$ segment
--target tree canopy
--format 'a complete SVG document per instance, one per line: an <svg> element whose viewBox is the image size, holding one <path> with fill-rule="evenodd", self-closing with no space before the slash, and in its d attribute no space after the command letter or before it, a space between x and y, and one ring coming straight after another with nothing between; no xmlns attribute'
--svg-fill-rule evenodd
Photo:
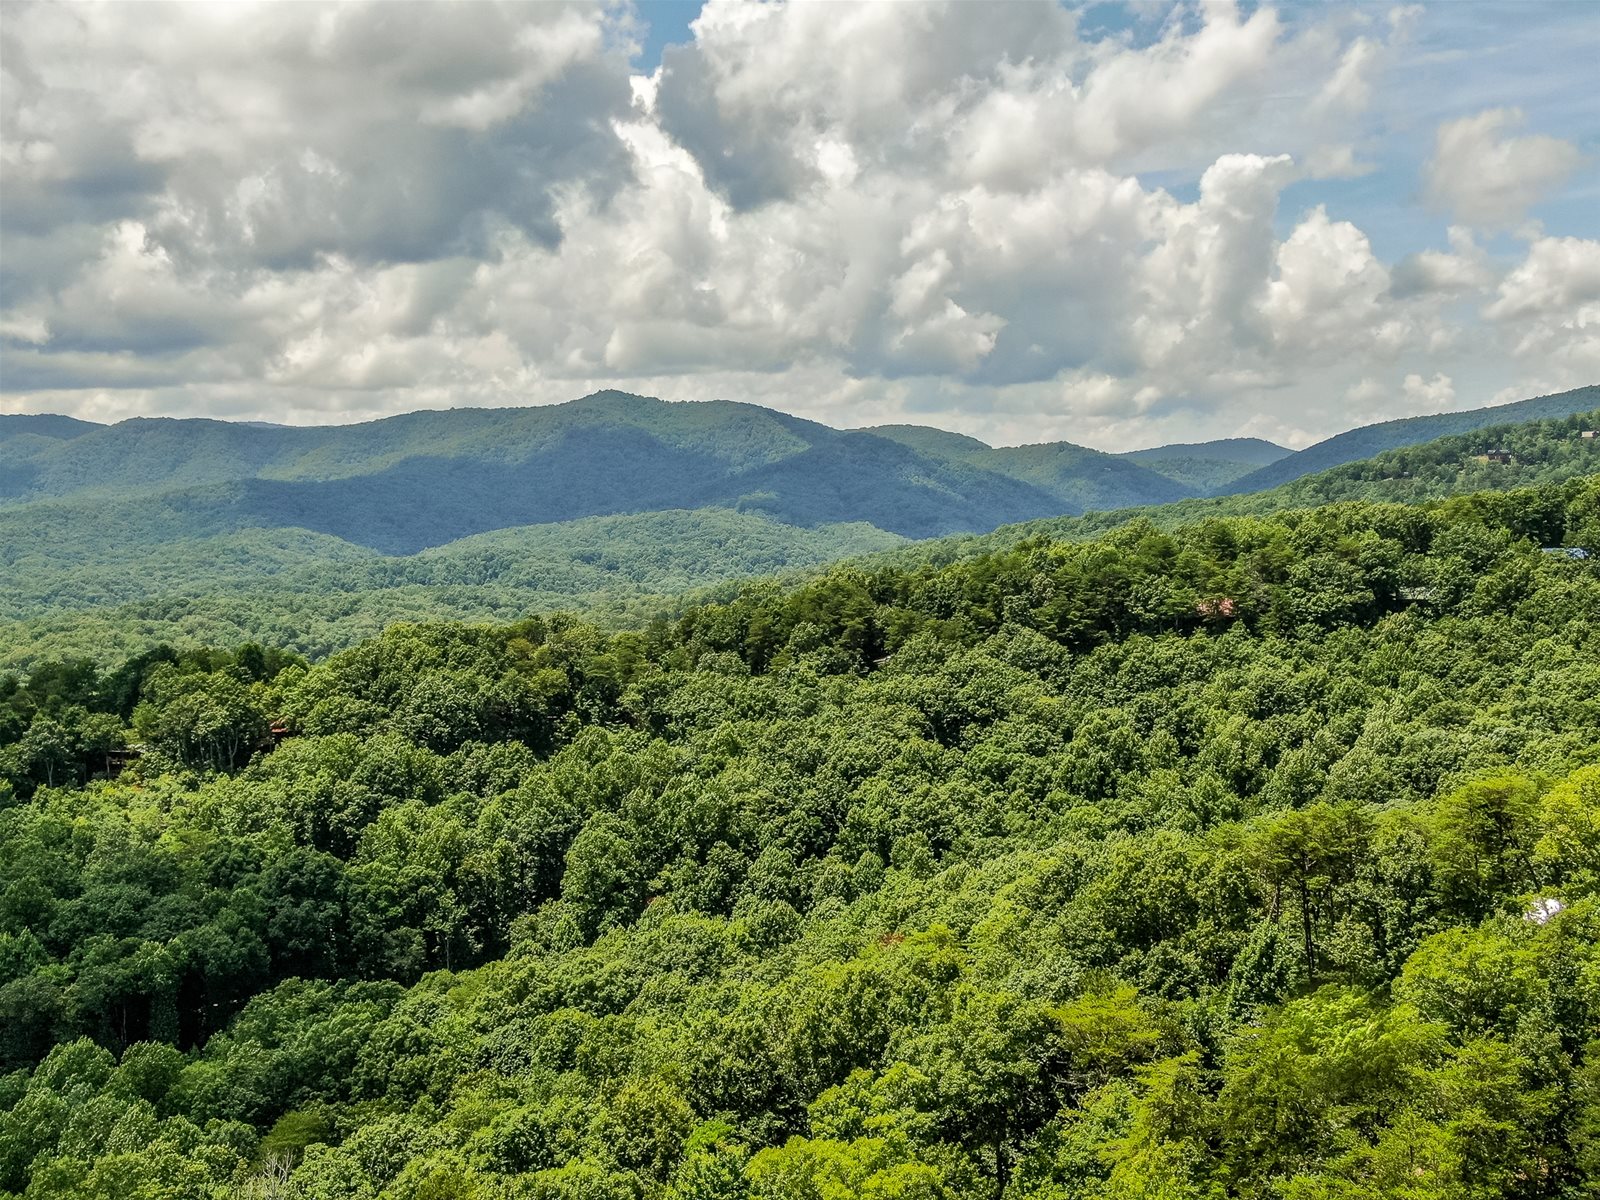
<svg viewBox="0 0 1600 1200"><path fill-rule="evenodd" d="M1598 562L1545 551L1600 545L1600 481L1591 477L1421 506L1355 502L1276 514L1210 517L1170 531L1139 520L1087 541L1035 536L959 557L841 566L796 583L763 582L621 633L557 612L497 624L405 623L317 663L258 642L224 650L155 649L121 663L44 660L0 685L0 1193L32 1199L302 1197L312 1200L833 1200L837 1198L1560 1198L1593 1196L1600 1160L1600 581Z"/></svg>

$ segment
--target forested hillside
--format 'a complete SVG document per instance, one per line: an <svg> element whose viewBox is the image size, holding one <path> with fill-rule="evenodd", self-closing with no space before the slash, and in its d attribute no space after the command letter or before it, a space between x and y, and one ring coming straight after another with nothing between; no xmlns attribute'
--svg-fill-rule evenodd
<svg viewBox="0 0 1600 1200"><path fill-rule="evenodd" d="M107 545L91 532L88 546L78 539L86 524L73 520L11 528L1 511L0 565L7 568L0 586L0 607L23 618L0 624L0 665L23 664L42 653L133 654L163 640L194 642L276 639L318 657L372 635L394 621L460 617L509 619L535 608L576 607L612 618L659 609L664 595L735 579L818 564L903 543L903 539L862 524L798 528L750 513L708 509L593 518L484 533L410 556L392 557L302 530L248 531L151 547Z"/></svg>
<svg viewBox="0 0 1600 1200"><path fill-rule="evenodd" d="M615 624L646 618L678 593L781 570L813 569L826 562L899 546L905 540L867 523L791 525L755 510L701 509L611 516L493 531L406 556L393 556L303 529L254 529L192 537L194 510L164 495L108 506L81 500L0 509L0 614L0 666L24 666L42 655L132 655L163 641L201 644L263 639L318 657L376 633L393 621L450 618L509 620L532 609L575 608ZM1430 500L1472 490L1515 488L1600 471L1600 441L1579 436L1600 423L1600 410L1565 418L1493 427L1348 465L1266 492L1048 520L956 542L935 542L898 551L897 559L947 558L1038 531L1057 537L1090 537L1141 515L1167 526L1212 515L1259 513L1341 499ZM955 455L951 445L972 439L909 428L879 431L930 454ZM1059 448L1044 446L1019 449L1044 471ZM1510 463L1478 461L1492 447L1512 451Z"/></svg>
<svg viewBox="0 0 1600 1200"><path fill-rule="evenodd" d="M1364 426L1332 437L1240 477L1220 489L1221 493L1259 492L1316 473L1393 450L1492 427L1561 418L1600 407L1600 383L1562 393L1487 408L1400 419Z"/></svg>
<svg viewBox="0 0 1600 1200"><path fill-rule="evenodd" d="M1234 438L1204 443L1168 445L1124 453L1124 457L1205 494L1221 490L1223 486L1259 468L1288 456L1292 452L1271 442L1253 438Z"/></svg>
<svg viewBox="0 0 1600 1200"><path fill-rule="evenodd" d="M715 507L754 512L794 526L862 522L901 536L924 537L1090 508L1167 501L1193 492L1134 463L1096 451L1067 446L1055 472L1037 482L1003 469L1003 463L926 453L870 430L842 431L749 404L673 403L611 392L551 407L413 413L364 424L326 427L267 426L204 420L138 419L82 431L79 422L58 430L33 418L0 418L0 498L40 522L113 523L120 544L157 544L248 529L302 528L390 554L408 554L484 531L604 515Z"/></svg>
<svg viewBox="0 0 1600 1200"><path fill-rule="evenodd" d="M0 415L0 511L46 504L42 520L113 521L118 542L154 544L252 529L303 528L391 554L410 553L483 531L602 515L713 507L745 509L794 525L861 522L910 538L986 529L1031 518L1170 502L1215 491L1255 492L1385 451L1496 425L1562 417L1600 405L1600 385L1497 407L1380 423L1347 432L1294 454L1256 438L1167 446L1114 456L1067 442L995 448L969 437L916 425L842 431L754 405L725 402L675 403L610 391L547 407L423 411L355 425L303 427L197 419L138 418L107 426L65 417Z"/></svg>
<svg viewBox="0 0 1600 1200"><path fill-rule="evenodd" d="M1169 502L1200 493L1201 489L1167 474L1156 464L1135 463L1132 456L1114 456L1065 442L993 448L975 439L937 429L914 426L886 426L861 431L903 444L923 457L941 463L974 467L1019 481L1052 498L1053 506L1067 513L1080 513L1087 509L1120 508L1134 505Z"/></svg>
<svg viewBox="0 0 1600 1200"><path fill-rule="evenodd" d="M400 626L316 665L263 646L41 665L0 685L0 1040L0 1190L43 1198L307 1197L311 1200L834 1200L838 1198L1561 1198L1591 1196L1600 1167L1600 562L1563 551L1600 547L1600 481L1592 477L1417 506L1364 503L1200 521L1168 532L1138 520L1092 541L1023 540L952 564L838 568L792 588L765 583L634 632L609 633L570 618Z"/></svg>
<svg viewBox="0 0 1600 1200"><path fill-rule="evenodd" d="M1586 438L1583 433L1600 428L1600 408L1563 417L1488 427L1390 451L1283 484L1265 492L1192 499L1166 505L1087 514L1080 517L1042 520L1001 528L984 535L933 540L883 552L886 561L900 565L923 562L942 564L1034 536L1079 540L1096 537L1131 521L1146 520L1166 529L1219 517L1262 516L1288 509L1348 501L1427 503L1473 492L1514 490L1600 473L1600 438ZM1505 452L1491 460L1490 450Z"/></svg>

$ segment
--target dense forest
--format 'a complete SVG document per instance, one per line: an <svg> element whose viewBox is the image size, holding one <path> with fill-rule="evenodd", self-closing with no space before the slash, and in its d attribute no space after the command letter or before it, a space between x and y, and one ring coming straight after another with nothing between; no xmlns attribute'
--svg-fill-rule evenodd
<svg viewBox="0 0 1600 1200"><path fill-rule="evenodd" d="M1036 534L1079 540L1140 518L1168 527L1213 516L1258 514L1349 499L1428 501L1472 490L1503 490L1568 479L1600 469L1600 441L1579 436L1600 424L1600 409L1567 416L1488 427L1386 452L1261 492L1048 519L981 535L914 543L865 521L795 526L759 510L724 508L631 513L493 530L408 555L393 556L303 528L249 528L199 537L189 523L194 507L172 508L170 498L95 506L86 502L0 507L0 614L0 668L25 668L44 657L132 657L164 643L191 647L257 640L320 657L378 633L394 622L437 619L510 620L531 610L570 609L614 627L641 623L688 591L714 593L752 576L811 571L842 558L897 550L891 561L940 560ZM889 426L880 440L903 439L925 457L996 454L981 443L936 430ZM1221 455L1247 460L1275 452L1266 443L1175 447L1178 470L1209 471ZM1017 448L1018 464L1046 472L1079 449L1056 445ZM1511 462L1481 461L1488 449L1506 449Z"/></svg>
<svg viewBox="0 0 1600 1200"><path fill-rule="evenodd" d="M259 530L155 545L106 543L87 518L31 527L0 551L0 609L16 615L0 622L0 667L25 667L40 657L135 655L165 642L190 646L256 640L283 643L316 657L344 648L397 622L446 618L510 620L531 610L575 609L613 624L649 618L678 593L734 580L821 565L849 556L902 545L905 540L862 523L800 529L753 513L705 509L601 517L488 532L410 556L389 557L303 530Z"/></svg>
<svg viewBox="0 0 1600 1200"><path fill-rule="evenodd" d="M869 560L789 583L763 582L622 633L558 614L493 625L410 623L312 664L285 647L154 648L124 661L42 660L0 682L0 1190L34 1200L277 1197L335 1200L820 1200L965 1197L1317 1200L1594 1197L1600 1174L1600 552L1600 480L1593 475L1418 504L1355 502L1162 526L1135 518L1097 537L999 540L956 556Z"/></svg>
<svg viewBox="0 0 1600 1200"><path fill-rule="evenodd" d="M967 555L987 553L1030 536L1074 541L1095 538L1132 521L1147 521L1168 530L1214 518L1267 515L1289 509L1349 501L1431 503L1473 492L1508 491L1583 477L1600 472L1600 438L1583 436L1600 427L1600 408L1563 417L1486 427L1412 446L1403 446L1256 493L1190 499L1169 504L1020 523L984 534L929 540L880 553L881 560L901 565L926 563L947 564Z"/></svg>
<svg viewBox="0 0 1600 1200"><path fill-rule="evenodd" d="M1341 433L1298 452L1277 459L1248 474L1239 476L1217 490L1232 493L1263 491L1338 466L1363 460L1389 451L1504 425L1552 420L1600 407L1600 383L1567 392L1533 398L1501 406L1396 419L1364 426Z"/></svg>

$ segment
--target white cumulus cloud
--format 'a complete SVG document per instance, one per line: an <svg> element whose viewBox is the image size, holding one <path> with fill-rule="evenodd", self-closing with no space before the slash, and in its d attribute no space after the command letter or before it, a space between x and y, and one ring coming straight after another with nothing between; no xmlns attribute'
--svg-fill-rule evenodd
<svg viewBox="0 0 1600 1200"><path fill-rule="evenodd" d="M1447 411L1454 405L1456 397L1451 377L1438 372L1430 379L1424 379L1420 374L1412 373L1405 376L1402 385L1407 409L1417 414Z"/></svg>
<svg viewBox="0 0 1600 1200"><path fill-rule="evenodd" d="M1516 357L1547 378L1552 376L1563 383L1600 380L1600 241L1566 237L1547 237L1534 240L1525 259L1501 281L1496 298L1485 310L1485 316L1500 326Z"/></svg>
<svg viewBox="0 0 1600 1200"><path fill-rule="evenodd" d="M0 410L191 413L319 422L455 404L546 403L607 386L683 399L740 398L847 425L916 419L1003 441L1076 440L1111 446L1247 433L1300 443L1345 425L1357 404L1414 411L1526 378L1582 381L1596 366L1595 229L1532 237L1516 262L1486 232L1510 224L1583 163L1564 139L1519 130L1514 112L1499 108L1445 121L1429 169L1429 198L1457 214L1455 227L1399 239L1329 180L1383 181L1399 65L1431 12L1192 3L1145 5L1119 27L1090 31L1092 14L1053 3L711 3L648 76L631 65L649 8L596 4L15 5L7 11L1 97ZM1418 209L1410 165L1396 202Z"/></svg>
<svg viewBox="0 0 1600 1200"><path fill-rule="evenodd" d="M1489 109L1477 114L1445 122L1438 129L1434 154L1425 167L1425 186L1430 203L1470 225L1485 228L1509 228L1519 223L1529 208L1574 171L1583 157L1572 143L1546 134L1517 135L1513 132L1525 122L1522 113L1514 109Z"/></svg>

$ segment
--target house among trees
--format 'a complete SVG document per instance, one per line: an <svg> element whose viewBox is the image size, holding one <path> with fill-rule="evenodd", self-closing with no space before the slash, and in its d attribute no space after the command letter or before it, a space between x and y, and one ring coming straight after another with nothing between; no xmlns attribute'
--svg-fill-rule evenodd
<svg viewBox="0 0 1600 1200"><path fill-rule="evenodd" d="M1584 439L1594 439L1600 436L1600 430L1595 430L1591 429L1581 431L1580 437Z"/></svg>
<svg viewBox="0 0 1600 1200"><path fill-rule="evenodd" d="M112 749L107 752L105 761L107 778L115 779L133 762L142 757L144 747L138 743Z"/></svg>
<svg viewBox="0 0 1600 1200"><path fill-rule="evenodd" d="M1515 460L1511 452L1502 448L1489 449L1485 454L1475 456L1475 461L1482 463L1493 463L1503 465L1511 465Z"/></svg>

